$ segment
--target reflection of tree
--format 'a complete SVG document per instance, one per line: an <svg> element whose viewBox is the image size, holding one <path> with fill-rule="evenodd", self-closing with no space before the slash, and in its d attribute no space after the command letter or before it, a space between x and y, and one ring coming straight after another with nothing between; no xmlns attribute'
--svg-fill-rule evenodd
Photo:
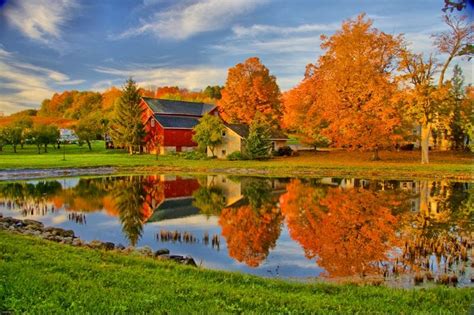
<svg viewBox="0 0 474 315"><path fill-rule="evenodd" d="M271 196L271 187L267 181L263 179L247 179L242 182L243 189L242 189L245 199L249 203L236 208L227 208L223 209L219 219L219 223L222 228L222 234L226 239L229 255L241 262L245 262L249 267L257 267L268 255L270 249L274 248L281 231L282 215L276 206L277 200Z"/></svg>
<svg viewBox="0 0 474 315"><path fill-rule="evenodd" d="M145 197L145 192L141 178L137 176L132 176L116 179L116 184L113 191L115 207L118 211L120 220L122 224L122 230L129 240L132 245L134 246L142 235L144 222L147 218L146 213L143 212L143 205Z"/></svg>
<svg viewBox="0 0 474 315"><path fill-rule="evenodd" d="M8 183L0 185L0 197L7 199L15 203L24 203L22 202L38 203L47 202L61 190L61 184L57 181L41 181L35 184L31 183Z"/></svg>
<svg viewBox="0 0 474 315"><path fill-rule="evenodd" d="M463 265L467 263L469 255L469 249L472 243L472 234L474 230L473 201L474 196L471 184L464 183L420 181L420 212L412 213L408 212L403 214L400 236L404 243L401 256L399 261L408 272L426 272L432 275L436 274L439 276L446 273L452 273L462 276ZM401 272L399 267L397 272Z"/></svg>
<svg viewBox="0 0 474 315"><path fill-rule="evenodd" d="M193 205L198 208L199 208L201 213L208 216L213 215L219 215L225 206L224 195L222 189L215 187L208 187L202 186L192 194L194 198Z"/></svg>
<svg viewBox="0 0 474 315"><path fill-rule="evenodd" d="M102 179L83 179L81 178L76 186L63 190L55 196L53 200L56 207L62 206L69 211L77 211L90 212L102 210L104 206L103 199L109 193L105 186L107 186L105 182L111 180L106 178Z"/></svg>
<svg viewBox="0 0 474 315"><path fill-rule="evenodd" d="M249 267L257 267L267 256L270 249L274 248L280 233L282 217L278 209L270 207L266 207L254 210L251 206L247 205L236 209L228 208L223 209L219 221L222 228L222 235L226 238L229 255L241 262L245 262Z"/></svg>
<svg viewBox="0 0 474 315"><path fill-rule="evenodd" d="M338 188L329 188L325 196L321 197L321 190L305 185L300 180L294 180L287 187L287 193L281 197L281 208L287 222L291 237L301 244L308 258L317 257L318 264L325 269L330 277L336 277L356 275L363 275L379 271L378 262L388 260L387 253L397 243L395 233L397 219L392 213L391 208L398 204L385 192L376 192L360 189L352 189L342 190Z"/></svg>

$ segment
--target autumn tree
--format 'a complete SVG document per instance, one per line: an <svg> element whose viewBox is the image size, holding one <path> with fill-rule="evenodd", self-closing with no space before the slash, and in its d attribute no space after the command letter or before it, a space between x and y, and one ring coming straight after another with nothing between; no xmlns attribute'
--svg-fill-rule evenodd
<svg viewBox="0 0 474 315"><path fill-rule="evenodd" d="M372 21L361 15L354 19L345 21L340 30L330 37L322 36L321 48L325 51L316 64L308 64L304 80L297 89L285 98L287 102L285 114L290 116L285 119L291 126L309 124L309 126L300 128L304 133L314 138L320 134L328 138L333 146L374 151L373 159L379 159L378 152L381 148L389 147L401 138L396 132L401 120L398 104L393 98L398 87L391 73L395 70L401 43L401 38L384 33L372 27ZM298 101L303 104L294 106Z"/></svg>
<svg viewBox="0 0 474 315"><path fill-rule="evenodd" d="M225 129L225 127L221 120L218 116L207 114L200 119L198 124L193 128L194 134L192 138L197 144L199 148L205 152L208 147L213 157L215 156L214 151L216 146L222 143L223 138L222 134Z"/></svg>
<svg viewBox="0 0 474 315"><path fill-rule="evenodd" d="M282 98L284 111L282 123L284 128L294 133L300 142L315 148L329 145L329 140L322 134L322 130L327 126L327 122L322 120L322 115L324 107L316 105L317 93L317 85L314 77L307 77L294 88L284 93Z"/></svg>
<svg viewBox="0 0 474 315"><path fill-rule="evenodd" d="M408 113L412 115L421 126L420 145L421 143L421 163L429 163L429 143L433 128L437 125L446 125L446 120L452 112L452 104L449 99L450 82L444 82L445 73L451 62L456 56L468 54L466 50L469 46L473 39L473 32L474 28L471 24L467 23L465 17L456 17L447 15L443 18L450 30L435 35L435 44L438 49L439 53L449 55L441 67L438 85L434 84L434 75L440 66L431 55L427 59L421 54L414 54L408 51L404 51L399 69L404 72L403 78L412 85L407 89L408 95Z"/></svg>
<svg viewBox="0 0 474 315"><path fill-rule="evenodd" d="M130 77L126 82L123 88L121 96L116 106L114 119L112 120L111 133L112 138L115 144L127 147L130 154L133 154L140 146L145 133L142 118L143 109L139 105L141 98L136 83Z"/></svg>
<svg viewBox="0 0 474 315"><path fill-rule="evenodd" d="M441 86L444 84L444 79L446 71L454 58L458 56L471 55L471 57L474 53L472 48L472 44L474 41L474 25L468 20L467 16L460 16L445 14L443 20L449 29L446 31L438 33L434 35L435 41L434 43L437 48L439 53L443 54L447 54L447 58L442 65L441 68L438 85Z"/></svg>
<svg viewBox="0 0 474 315"><path fill-rule="evenodd" d="M256 56L248 59L244 63L240 63L228 70L228 74L225 86L221 93L222 97L218 103L219 109L225 120L231 122L237 122L249 124L254 120L255 115L259 112L266 116L273 124L277 126L281 117L281 107L280 98L281 94L275 78Z"/></svg>

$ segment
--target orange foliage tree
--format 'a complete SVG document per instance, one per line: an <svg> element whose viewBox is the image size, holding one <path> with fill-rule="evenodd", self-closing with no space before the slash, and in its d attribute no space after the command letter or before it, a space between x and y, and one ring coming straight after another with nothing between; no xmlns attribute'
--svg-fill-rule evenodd
<svg viewBox="0 0 474 315"><path fill-rule="evenodd" d="M308 65L304 81L286 96L285 121L291 126L303 125L302 131L309 134L321 128L321 134L329 138L333 146L374 151L374 159L378 159L378 149L392 145L399 137L396 133L396 129L400 124L401 120L397 104L393 99L397 86L390 72L395 69L401 42L401 38L384 33L372 27L372 21L361 14L354 20L348 20L343 23L342 28L330 37L322 36L322 49L327 51L319 59L317 63ZM312 115L308 120L307 113Z"/></svg>
<svg viewBox="0 0 474 315"><path fill-rule="evenodd" d="M262 113L277 126L281 116L281 105L280 98L281 94L275 78L256 56L248 59L244 63L240 63L228 70L228 75L225 86L221 93L222 97L218 104L220 113L226 121L246 123L249 124L253 121L257 112Z"/></svg>
<svg viewBox="0 0 474 315"><path fill-rule="evenodd" d="M389 260L388 251L399 243L395 234L398 220L392 213L392 208L399 204L395 200L384 192L377 192L360 189L354 189L342 190L338 188L329 188L325 196L321 198L321 191L313 187L304 184L298 180L294 180L287 187L287 193L280 198L282 212L286 220L291 237L300 243L304 250L307 257L311 259L317 257L317 264L324 268L330 277L341 277L357 275L362 276L371 273L376 273L380 271L377 263Z"/></svg>

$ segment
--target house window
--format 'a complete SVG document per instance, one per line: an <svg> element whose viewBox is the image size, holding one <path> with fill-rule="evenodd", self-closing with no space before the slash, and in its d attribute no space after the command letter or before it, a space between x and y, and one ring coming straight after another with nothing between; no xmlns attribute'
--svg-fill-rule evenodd
<svg viewBox="0 0 474 315"><path fill-rule="evenodd" d="M226 130L222 131L222 136L225 137L226 135L226 131L224 131Z"/></svg>
<svg viewBox="0 0 474 315"><path fill-rule="evenodd" d="M155 127L155 120L153 119L151 119L151 127Z"/></svg>
<svg viewBox="0 0 474 315"><path fill-rule="evenodd" d="M226 154L226 150L222 150L222 156L225 156Z"/></svg>

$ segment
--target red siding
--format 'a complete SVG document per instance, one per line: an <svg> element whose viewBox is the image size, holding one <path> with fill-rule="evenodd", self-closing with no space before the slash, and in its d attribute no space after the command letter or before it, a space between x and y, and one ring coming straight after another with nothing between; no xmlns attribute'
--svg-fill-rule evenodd
<svg viewBox="0 0 474 315"><path fill-rule="evenodd" d="M166 199L169 198L188 197L192 196L193 192L197 190L200 186L197 179L184 179L176 176L176 180L166 180L164 183L164 194Z"/></svg>
<svg viewBox="0 0 474 315"><path fill-rule="evenodd" d="M189 129L164 129L164 146L173 146L188 147L197 146L197 145L193 140L192 142L193 131Z"/></svg>

